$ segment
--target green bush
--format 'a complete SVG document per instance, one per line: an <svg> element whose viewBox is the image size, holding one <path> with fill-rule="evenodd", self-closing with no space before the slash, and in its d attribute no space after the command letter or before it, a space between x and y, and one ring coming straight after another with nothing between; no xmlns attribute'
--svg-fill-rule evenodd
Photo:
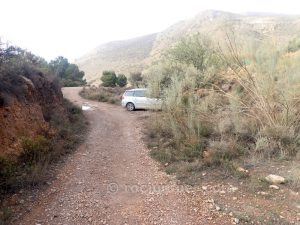
<svg viewBox="0 0 300 225"><path fill-rule="evenodd" d="M116 82L118 86L123 87L125 87L127 84L127 77L123 74L119 74L117 78L117 82Z"/></svg>
<svg viewBox="0 0 300 225"><path fill-rule="evenodd" d="M105 87L114 87L116 86L117 78L116 73L113 71L103 71L102 78L101 76L102 85Z"/></svg>
<svg viewBox="0 0 300 225"><path fill-rule="evenodd" d="M43 136L40 135L34 138L25 138L22 140L22 144L23 152L21 156L22 160L24 161L30 165L37 164L38 162L42 162L46 161L53 148L51 141Z"/></svg>
<svg viewBox="0 0 300 225"><path fill-rule="evenodd" d="M67 59L61 56L60 56L55 59L50 61L49 66L48 66L51 73L55 75L61 82L62 86L69 87L73 87L82 86L86 84L86 80L83 79L84 75L84 72L79 70L78 66L74 64L69 63Z"/></svg>

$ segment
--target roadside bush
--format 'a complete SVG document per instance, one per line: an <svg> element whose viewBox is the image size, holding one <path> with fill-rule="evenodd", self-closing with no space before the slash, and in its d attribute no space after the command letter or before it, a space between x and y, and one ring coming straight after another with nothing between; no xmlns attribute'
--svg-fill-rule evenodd
<svg viewBox="0 0 300 225"><path fill-rule="evenodd" d="M103 71L102 78L101 76L102 85L105 87L114 87L116 86L117 78L116 73L113 71Z"/></svg>
<svg viewBox="0 0 300 225"><path fill-rule="evenodd" d="M300 125L300 107L299 96L300 70L299 57L286 53L285 49L278 50L268 43L254 43L252 49L245 44L244 49L240 47L228 36L225 44L215 47L211 41L199 34L185 39L166 52L160 60L144 71L143 75L152 96L163 98L164 103L163 112L151 120L151 125L146 126L150 131L146 132L151 149L151 155L163 163L169 163L173 169L182 161L188 164L196 163L198 168L209 166L220 166L241 177L236 170L236 160L249 155L263 159L281 158L290 159L297 155L300 145L299 137ZM160 131L163 126L168 126L171 134L169 139L164 137ZM173 144L164 146L164 142Z"/></svg>
<svg viewBox="0 0 300 225"><path fill-rule="evenodd" d="M118 86L123 87L125 87L127 84L127 77L123 74L119 74L117 78L117 82L116 82Z"/></svg>
<svg viewBox="0 0 300 225"><path fill-rule="evenodd" d="M140 72L134 72L136 73L131 73L129 79L129 81L132 87L135 87L139 88L141 85L143 80L142 73Z"/></svg>
<svg viewBox="0 0 300 225"><path fill-rule="evenodd" d="M125 92L126 88L116 87L104 87L100 86L97 88L86 88L88 87L83 88L81 92L80 91L80 96L84 98L101 102L107 102L113 104L120 104L121 102L121 95Z"/></svg>
<svg viewBox="0 0 300 225"><path fill-rule="evenodd" d="M231 49L229 54L223 58L229 63L230 67L235 73L236 82L243 87L242 93L234 92L226 95L235 103L234 113L241 112L242 119L249 122L249 126L252 126L252 134L254 139L261 140L268 139L270 143L265 148L268 157L291 157L295 155L297 147L295 145L299 147L298 136L300 120L299 117L299 106L298 102L299 90L297 86L299 82L299 63L296 63L293 58L287 56L272 46L263 43L254 50L247 53L247 57L251 60L252 64L248 66L243 62L247 61L241 56L236 54L236 49ZM261 142L257 144L261 147Z"/></svg>
<svg viewBox="0 0 300 225"><path fill-rule="evenodd" d="M49 156L49 154L53 149L52 150L53 147L51 142L52 141L47 139L43 136L40 135L34 138L25 138L22 140L22 144L23 152L21 156L22 160L26 162L31 165L33 164L37 164L39 162L43 162L47 160Z"/></svg>

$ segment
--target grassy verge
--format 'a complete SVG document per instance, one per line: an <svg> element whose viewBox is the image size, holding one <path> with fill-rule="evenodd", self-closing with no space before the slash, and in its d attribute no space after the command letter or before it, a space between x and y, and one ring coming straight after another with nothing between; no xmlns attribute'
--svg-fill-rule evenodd
<svg viewBox="0 0 300 225"><path fill-rule="evenodd" d="M23 151L21 155L17 157L0 157L0 178L1 204L5 198L21 189L28 189L45 183L49 180L51 167L50 166L62 159L62 157L74 151L78 145L83 141L87 130L88 123L82 112L82 110L65 99L64 103L67 113L66 117L59 115L52 115L51 122L50 120L51 129L45 131L38 136L33 138L23 137L22 143ZM2 208L0 212L0 224L6 224L10 217L8 207L2 204Z"/></svg>
<svg viewBox="0 0 300 225"><path fill-rule="evenodd" d="M202 124L201 129L199 130L197 138L185 137L183 136L179 137L179 134L172 129L172 125L163 111L152 115L151 118L146 119L144 132L145 134L145 141L150 149L150 153L153 158L161 163L166 173L176 175L179 180L192 185L196 184L198 177L201 177L202 172L208 169L212 170L217 169L221 172L222 177L233 176L240 179L248 177L248 174L243 171L241 171L238 159L243 153L245 146L233 140L230 142L225 143L224 141L218 139L215 132L209 124Z"/></svg>
<svg viewBox="0 0 300 225"><path fill-rule="evenodd" d="M117 104L117 105L121 103L121 95L125 92L126 88L116 87L103 87L101 86L97 88L95 87L84 87L82 91L80 92L80 96L86 99L93 100L101 102L106 102L112 104Z"/></svg>

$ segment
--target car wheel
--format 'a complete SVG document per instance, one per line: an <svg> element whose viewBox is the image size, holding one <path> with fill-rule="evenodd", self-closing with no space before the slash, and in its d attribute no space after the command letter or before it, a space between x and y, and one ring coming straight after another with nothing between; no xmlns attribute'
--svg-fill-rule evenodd
<svg viewBox="0 0 300 225"><path fill-rule="evenodd" d="M135 108L134 104L132 103L127 103L126 107L128 111L133 111Z"/></svg>

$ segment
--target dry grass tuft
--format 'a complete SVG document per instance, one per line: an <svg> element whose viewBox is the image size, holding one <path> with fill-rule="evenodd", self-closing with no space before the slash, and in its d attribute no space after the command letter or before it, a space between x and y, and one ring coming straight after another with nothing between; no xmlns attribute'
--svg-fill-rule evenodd
<svg viewBox="0 0 300 225"><path fill-rule="evenodd" d="M80 96L82 96L84 98L101 102L105 102L113 104L120 104L122 94L125 92L126 88L116 87L107 87L99 86L98 88L94 87L84 87L82 91L80 92Z"/></svg>

